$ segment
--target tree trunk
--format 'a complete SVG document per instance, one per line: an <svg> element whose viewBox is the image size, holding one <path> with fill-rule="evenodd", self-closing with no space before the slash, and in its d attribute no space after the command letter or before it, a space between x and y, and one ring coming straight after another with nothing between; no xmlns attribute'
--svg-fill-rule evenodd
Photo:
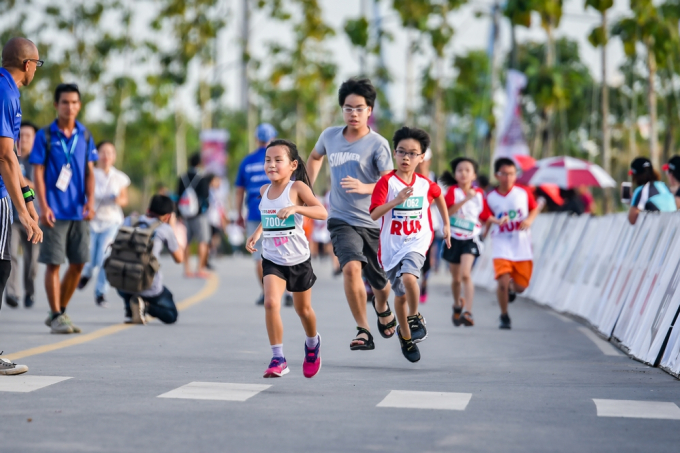
<svg viewBox="0 0 680 453"><path fill-rule="evenodd" d="M510 69L518 69L518 50L516 33L516 29L515 25L511 23L511 50Z"/></svg>
<svg viewBox="0 0 680 453"><path fill-rule="evenodd" d="M655 78L657 70L655 56L651 47L648 43L647 48L647 57L649 77L648 84L648 103L650 119L650 136L649 140L650 150L650 158L653 168L660 169L660 158L658 144L657 119L657 100L655 86Z"/></svg>
<svg viewBox="0 0 680 453"><path fill-rule="evenodd" d="M674 115L672 102L670 95L666 100L666 117L667 121L664 140L663 153L663 161L667 162L670 157L675 146L675 134L674 126L675 122L673 118ZM672 84L672 81L668 82Z"/></svg>
<svg viewBox="0 0 680 453"><path fill-rule="evenodd" d="M438 57L436 62L437 68L437 76L435 89L434 110L435 138L434 143L434 160L435 165L433 170L438 173L442 171L446 166L446 130L444 106L442 89L441 87L443 72L442 70L443 64L442 58Z"/></svg>
<svg viewBox="0 0 680 453"><path fill-rule="evenodd" d="M543 137L543 142L542 147L543 157L552 157L554 154L554 146L552 138L553 134L552 131L553 125L554 109L552 106L545 109L545 128L542 135ZM553 29L550 23L546 28L547 37L546 50L546 67L553 68L555 64L555 46Z"/></svg>
<svg viewBox="0 0 680 453"><path fill-rule="evenodd" d="M306 142L305 117L306 111L304 101L298 95L298 100L296 104L296 123L295 128L296 144L299 150L305 153L306 147Z"/></svg>
<svg viewBox="0 0 680 453"><path fill-rule="evenodd" d="M607 79L607 63L606 59L607 53L607 44L608 38L607 33L607 18L606 11L602 11L602 26L605 31L605 38L601 50L602 70L601 93L601 114L602 136L602 166L606 173L611 175L611 148L610 129L608 120L609 118L609 93ZM604 191L604 213L611 213L613 206L612 191L608 189Z"/></svg>
<svg viewBox="0 0 680 453"><path fill-rule="evenodd" d="M205 130L212 129L212 115L209 108L210 96L210 88L207 79L203 81L199 82L199 94L201 113L201 130Z"/></svg>
<svg viewBox="0 0 680 453"><path fill-rule="evenodd" d="M180 90L176 88L174 101L175 115L175 136L176 158L176 169L178 177L186 171L187 162L186 149L186 123L181 110Z"/></svg>
<svg viewBox="0 0 680 453"><path fill-rule="evenodd" d="M127 100L129 91L127 83L125 83L121 91L118 115L116 119L116 123L114 139L114 144L117 154L117 160L120 167L124 162L125 149L126 139L126 130L125 109L125 104Z"/></svg>
<svg viewBox="0 0 680 453"><path fill-rule="evenodd" d="M406 62L405 75L406 73L405 94L405 116L407 124L412 124L414 119L414 107L413 103L415 98L415 78L413 57L415 41L413 38L414 31L407 28Z"/></svg>

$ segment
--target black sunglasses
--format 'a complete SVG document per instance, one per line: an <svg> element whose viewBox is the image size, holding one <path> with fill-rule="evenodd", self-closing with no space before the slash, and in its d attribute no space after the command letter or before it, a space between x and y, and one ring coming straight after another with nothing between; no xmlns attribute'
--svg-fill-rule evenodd
<svg viewBox="0 0 680 453"><path fill-rule="evenodd" d="M23 59L23 64L25 64L30 61L35 62L37 68L43 66L44 62L43 60L31 59L25 59L24 61Z"/></svg>

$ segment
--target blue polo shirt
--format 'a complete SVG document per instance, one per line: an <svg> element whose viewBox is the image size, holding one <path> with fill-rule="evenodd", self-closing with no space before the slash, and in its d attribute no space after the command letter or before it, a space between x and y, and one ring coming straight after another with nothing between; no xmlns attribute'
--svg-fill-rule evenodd
<svg viewBox="0 0 680 453"><path fill-rule="evenodd" d="M246 201L248 208L248 216L246 220L260 222L261 220L259 205L261 200L260 191L261 187L269 182L266 172L264 168L266 153L266 148L263 147L258 149L253 153L244 158L239 167L235 186L244 188L246 195Z"/></svg>
<svg viewBox="0 0 680 453"><path fill-rule="evenodd" d="M44 129L39 130L36 136L34 146L29 158L31 164L45 165L45 171L44 175L47 204L52 210L57 220L83 220L82 211L86 202L85 177L87 162L96 161L98 157L93 138L86 143L84 133L86 128L80 123L76 121L75 131L68 140L59 129L56 120L49 126L51 141L49 155L49 162L45 163L46 138ZM59 190L56 186L58 178L63 166L67 164L67 153L71 151L75 138L78 137L71 159L72 178L66 191Z"/></svg>
<svg viewBox="0 0 680 453"><path fill-rule="evenodd" d="M20 101L20 92L14 80L9 72L4 68L0 68L0 136L5 137L12 138L17 146L19 138L22 116ZM0 175L0 198L5 198L8 194L4 182Z"/></svg>

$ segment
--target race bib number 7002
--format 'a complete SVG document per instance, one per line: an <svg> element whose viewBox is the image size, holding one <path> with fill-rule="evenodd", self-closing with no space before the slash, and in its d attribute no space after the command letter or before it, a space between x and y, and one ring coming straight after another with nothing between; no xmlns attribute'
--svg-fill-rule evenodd
<svg viewBox="0 0 680 453"><path fill-rule="evenodd" d="M265 238L282 237L293 236L295 229L295 216L292 215L285 219L278 218L276 214L262 213L262 219L263 235Z"/></svg>

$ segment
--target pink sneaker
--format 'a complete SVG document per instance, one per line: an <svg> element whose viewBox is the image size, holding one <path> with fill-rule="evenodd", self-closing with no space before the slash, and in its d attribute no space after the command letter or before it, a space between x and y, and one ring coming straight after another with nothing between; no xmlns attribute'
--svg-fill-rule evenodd
<svg viewBox="0 0 680 453"><path fill-rule="evenodd" d="M311 378L315 376L319 371L321 367L320 346L321 340L319 334L317 346L313 349L309 349L305 342L305 359L303 363L303 375L307 378Z"/></svg>
<svg viewBox="0 0 680 453"><path fill-rule="evenodd" d="M273 357L270 363L268 368L265 372L263 376L265 378L272 378L281 377L289 372L285 358L281 357Z"/></svg>
<svg viewBox="0 0 680 453"><path fill-rule="evenodd" d="M419 301L421 304L425 304L427 301L427 297L428 299L427 293L420 295Z"/></svg>

